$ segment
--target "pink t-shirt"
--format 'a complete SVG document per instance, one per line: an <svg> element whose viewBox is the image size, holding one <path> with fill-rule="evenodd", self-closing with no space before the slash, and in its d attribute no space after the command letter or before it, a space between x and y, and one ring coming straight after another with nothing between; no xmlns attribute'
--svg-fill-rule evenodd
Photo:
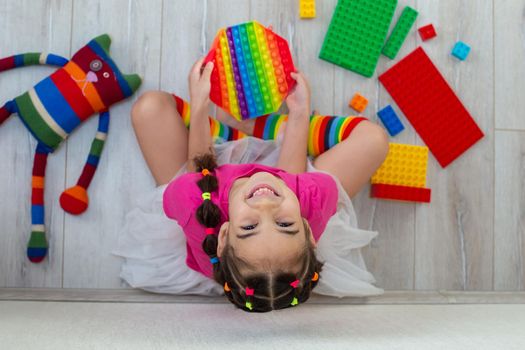
<svg viewBox="0 0 525 350"><path fill-rule="evenodd" d="M318 241L322 234L330 217L337 211L338 190L336 182L330 175L319 172L308 172L300 174L291 174L280 169L259 164L226 164L216 168L214 174L218 180L218 191L211 193L211 201L220 208L221 216L217 230L228 218L228 195L234 181L242 177L248 177L257 172L266 171L282 179L286 184L297 196L300 204L302 217L308 220L311 227L314 239ZM183 229L187 239L187 257L186 262L189 267L211 278L213 274L213 267L209 258L202 248L202 243L206 236L205 227L198 222L196 216L196 210L202 203L202 192L197 185L197 181L203 177L199 172L184 174L170 182L163 195L163 205L165 214L170 218L176 220Z"/></svg>

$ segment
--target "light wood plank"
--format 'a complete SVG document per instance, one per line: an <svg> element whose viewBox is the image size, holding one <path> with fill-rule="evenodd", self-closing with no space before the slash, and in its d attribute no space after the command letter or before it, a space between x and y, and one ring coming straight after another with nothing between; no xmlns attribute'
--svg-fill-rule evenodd
<svg viewBox="0 0 525 350"><path fill-rule="evenodd" d="M447 168L442 169L431 154L428 171L432 191L432 205L417 206L416 211L416 232L415 289L493 290L493 266L494 172L492 167L494 160L493 137L494 133L493 58L492 24L493 19L492 2L483 0L464 2L447 0L438 2L418 1L418 10L424 15L433 14L429 19L437 27L438 37L423 46L484 132L486 136ZM473 46L473 50L466 62L461 62L450 55L451 49L459 39Z"/></svg>
<svg viewBox="0 0 525 350"><path fill-rule="evenodd" d="M515 129L525 130L525 118L523 118L523 111L525 111L525 100L522 96L525 89L525 65L522 63L525 62L525 2L521 0L509 0L505 1L494 1L494 39L495 73L494 77L495 83L495 106L496 128Z"/></svg>
<svg viewBox="0 0 525 350"><path fill-rule="evenodd" d="M378 235L364 251L365 259L368 267L377 279L378 285L385 289L410 290L414 288L414 236L415 204L379 200L370 198L370 186L366 185L354 200L356 210L361 227L372 230L378 231ZM410 33L395 60L391 60L385 56L381 55L374 77L369 79L353 73L348 77L342 76L339 82L340 88L336 87L335 91L342 91L340 98L340 105L344 106L357 90L361 90L365 95L370 96L370 104L364 115L370 120L382 126L381 122L377 116L377 112L388 105L392 105L397 112L402 122L405 126L405 130L394 137L390 137L390 142L396 143L415 144L415 132L389 95L379 83L377 77L413 50L416 45L416 34L413 27ZM394 27L405 6L416 7L416 1L403 1L398 3L390 28L389 35Z"/></svg>
<svg viewBox="0 0 525 350"><path fill-rule="evenodd" d="M336 66L331 63L322 60L318 58L337 0L325 0L323 1L316 1L316 17L313 19L300 19L299 14L298 1L292 1L293 5L291 9L295 21L295 25L292 29L293 36L289 38L293 49L293 55L297 68L303 71L309 80L311 88L312 109L317 110L320 114L327 115L336 115L334 86Z"/></svg>
<svg viewBox="0 0 525 350"><path fill-rule="evenodd" d="M204 31L205 27L205 17L207 13L207 0L199 0L190 2L176 1L164 1L163 16L162 41L161 74L161 89L178 95L189 101L188 80L188 75L191 68L195 61L200 57L204 55L204 49L208 48Z"/></svg>
<svg viewBox="0 0 525 350"><path fill-rule="evenodd" d="M89 189L90 199L90 206L86 212L80 216L66 216L65 229L64 288L116 288L122 285L119 277L121 259L109 253L116 247L119 230L123 225L125 215L133 206L136 196L146 190L154 188L154 182L143 160L131 126L129 114L132 103L143 90L150 89L157 89L159 85L159 68L160 64L162 0L151 1L144 0L136 1L117 0L107 1L75 2L72 48L77 50L94 37L102 33L108 33L112 36L111 56L123 72L137 72L144 80L140 91L127 101L111 108L110 130L97 172ZM96 132L97 117L93 117L68 144L66 181L68 186L75 185L87 157L92 140Z"/></svg>
<svg viewBox="0 0 525 350"><path fill-rule="evenodd" d="M49 249L47 258L41 264L33 264L26 258L26 247L30 236L31 226L30 212L31 208L31 175L36 142L17 116L12 118L0 126L0 210L0 287L62 287L63 239L63 225L64 213L57 202L64 185L64 172L66 162L64 145L48 158L47 177L45 184L45 219ZM0 56L4 57L19 53L45 51L69 57L72 1L20 1L0 0ZM0 75L0 105L26 91L57 68L37 67L29 67L6 72Z"/></svg>
<svg viewBox="0 0 525 350"><path fill-rule="evenodd" d="M494 240L495 244L494 259L494 290L525 290L525 284L525 161L525 132L496 131L495 145L496 149L495 170L496 175L495 188L495 217Z"/></svg>

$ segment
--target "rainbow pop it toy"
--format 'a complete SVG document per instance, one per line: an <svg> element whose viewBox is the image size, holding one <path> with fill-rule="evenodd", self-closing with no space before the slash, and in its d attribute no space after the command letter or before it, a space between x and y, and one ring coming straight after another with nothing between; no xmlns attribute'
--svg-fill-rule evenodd
<svg viewBox="0 0 525 350"><path fill-rule="evenodd" d="M283 101L296 83L290 75L295 69L288 44L284 39L259 23L254 21L222 29L218 32L211 49L205 60L204 64L212 60L215 65L212 73L210 98L213 102L239 120L253 118L275 112L279 109Z"/></svg>

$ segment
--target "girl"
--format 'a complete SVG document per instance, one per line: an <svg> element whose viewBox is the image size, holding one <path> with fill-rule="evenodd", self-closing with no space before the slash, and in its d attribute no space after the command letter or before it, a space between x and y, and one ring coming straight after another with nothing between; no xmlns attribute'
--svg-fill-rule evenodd
<svg viewBox="0 0 525 350"><path fill-rule="evenodd" d="M210 83L213 62L202 68L202 58L192 68L189 77L191 115L189 132L181 119L173 96L163 92L146 92L133 106L132 121L141 150L158 187L154 192L143 198L140 205L127 216L116 254L125 257L121 275L130 285L151 291L181 294L225 294L232 303L246 311L263 312L293 306L306 301L315 286L317 293L342 297L379 294L383 291L373 286L374 278L366 269L359 248L368 244L378 233L358 229L350 197L354 196L380 165L388 153L388 140L384 131L373 123L361 121L344 141L314 159L308 158L306 153L310 113L310 88L302 73L291 73L297 85L286 99L289 115L280 141L266 141L251 137L213 145L208 118ZM253 134L254 120L239 122L224 114L218 114L217 119L250 135Z"/></svg>

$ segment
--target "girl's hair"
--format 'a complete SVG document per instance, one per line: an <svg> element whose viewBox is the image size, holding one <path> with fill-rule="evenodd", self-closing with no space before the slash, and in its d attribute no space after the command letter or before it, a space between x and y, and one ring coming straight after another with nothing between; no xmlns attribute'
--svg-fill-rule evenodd
<svg viewBox="0 0 525 350"><path fill-rule="evenodd" d="M306 243L298 258L302 262L301 267L297 275L284 272L255 271L246 275L240 273L239 266L246 266L246 262L235 255L234 248L226 244L220 260L217 256L218 238L218 232L207 234L202 244L203 251L208 255L213 266L213 276L218 283L224 286L225 294L232 303L245 311L262 312L286 308L304 302L308 299L313 288L317 285L323 264L317 260L314 248L309 239L310 231L304 219L303 220L306 236ZM194 159L196 170L201 173L203 169L208 169L209 174L200 179L197 184L202 191L211 193L217 190L218 186L217 178L212 174L217 165L214 155L210 153L199 156ZM220 224L220 209L210 200L204 200L197 210L196 215L199 222L207 228L214 228Z"/></svg>

